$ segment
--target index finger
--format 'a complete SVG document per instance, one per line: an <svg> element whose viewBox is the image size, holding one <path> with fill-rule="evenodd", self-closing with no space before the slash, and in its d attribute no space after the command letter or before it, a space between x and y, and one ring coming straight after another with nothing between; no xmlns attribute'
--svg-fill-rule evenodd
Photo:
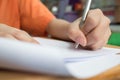
<svg viewBox="0 0 120 80"><path fill-rule="evenodd" d="M14 31L13 35L16 39L27 42L39 44L39 42L38 42L34 39L27 33L26 32L21 30L16 30L18 31Z"/></svg>
<svg viewBox="0 0 120 80"><path fill-rule="evenodd" d="M90 10L88 14L87 18L84 25L81 29L85 35L86 35L91 32L91 31L97 27L97 24L98 26L101 20L101 16L103 16L103 14L101 10L100 9L96 9L94 10Z"/></svg>

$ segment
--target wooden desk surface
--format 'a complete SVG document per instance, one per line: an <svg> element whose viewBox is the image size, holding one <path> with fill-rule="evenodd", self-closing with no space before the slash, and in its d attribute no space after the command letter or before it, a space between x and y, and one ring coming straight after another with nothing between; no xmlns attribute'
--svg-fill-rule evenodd
<svg viewBox="0 0 120 80"><path fill-rule="evenodd" d="M0 68L0 80L77 80L79 79L64 77L60 77L47 75L39 74L28 73L15 71L5 70L1 70ZM120 65L119 65L115 67L97 76L87 80L120 80ZM109 47L120 48L120 47L112 46L106 46Z"/></svg>

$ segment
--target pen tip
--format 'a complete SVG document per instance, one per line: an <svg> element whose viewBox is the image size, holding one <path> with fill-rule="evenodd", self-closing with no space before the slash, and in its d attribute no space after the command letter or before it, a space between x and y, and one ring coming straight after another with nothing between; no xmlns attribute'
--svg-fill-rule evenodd
<svg viewBox="0 0 120 80"><path fill-rule="evenodd" d="M79 45L80 44L75 44L75 49L77 49Z"/></svg>

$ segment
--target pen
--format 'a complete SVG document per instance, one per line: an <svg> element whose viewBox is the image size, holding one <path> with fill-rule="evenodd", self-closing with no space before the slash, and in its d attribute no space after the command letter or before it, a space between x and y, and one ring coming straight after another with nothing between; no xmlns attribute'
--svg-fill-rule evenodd
<svg viewBox="0 0 120 80"><path fill-rule="evenodd" d="M82 27L85 22L90 8L92 1L93 0L85 0L87 1L85 5L85 8L83 12L81 22L80 20L79 28L81 28L81 25ZM78 48L79 44L80 43L76 43L75 46L75 48Z"/></svg>

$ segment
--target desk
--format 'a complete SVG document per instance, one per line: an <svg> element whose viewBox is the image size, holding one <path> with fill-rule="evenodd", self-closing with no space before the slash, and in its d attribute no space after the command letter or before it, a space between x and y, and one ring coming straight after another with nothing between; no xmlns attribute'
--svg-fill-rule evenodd
<svg viewBox="0 0 120 80"><path fill-rule="evenodd" d="M0 80L77 80L79 79L72 78L68 77L70 78L64 77L60 77L47 75L39 74L28 73L16 71L4 70L0 70ZM120 65L119 65L115 67L97 76L87 80L120 80ZM113 46L107 45L107 47L109 47L120 48L120 47Z"/></svg>

